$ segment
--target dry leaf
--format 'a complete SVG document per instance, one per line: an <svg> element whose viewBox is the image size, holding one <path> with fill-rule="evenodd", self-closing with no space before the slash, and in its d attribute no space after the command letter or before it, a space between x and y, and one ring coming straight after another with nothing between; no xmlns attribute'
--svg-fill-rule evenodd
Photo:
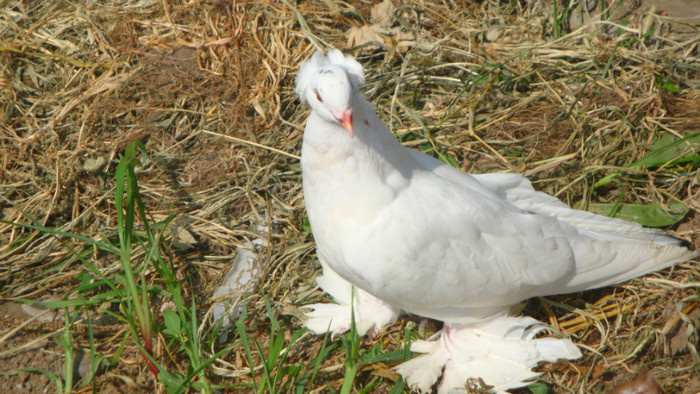
<svg viewBox="0 0 700 394"><path fill-rule="evenodd" d="M690 337L695 333L697 328L700 324L700 309L695 305L691 305L678 312L675 306L669 306L663 315L669 316L669 311L671 315L667 320L667 325L660 331L664 336L664 354L667 356L672 356L688 352L689 351L696 354L695 345L690 341Z"/></svg>
<svg viewBox="0 0 700 394"><path fill-rule="evenodd" d="M176 235L173 239L173 247L177 250L181 252L189 250L193 248L197 244L197 240L195 238L188 230L183 227L181 227L176 230Z"/></svg>
<svg viewBox="0 0 700 394"><path fill-rule="evenodd" d="M381 34L383 30L379 25L371 25L370 26L352 27L347 31L348 38L347 47L349 48L359 46L370 43L377 43L379 44L384 43L384 39Z"/></svg>
<svg viewBox="0 0 700 394"><path fill-rule="evenodd" d="M373 6L370 12L371 13L370 20L373 24L357 27L351 27L346 33L348 38L347 47L350 48L369 44L368 47L380 47L384 46L392 48L396 46L401 48L405 48L414 43L415 39L412 34L403 32L400 27L391 28L395 21L394 15L396 8L390 0L386 0Z"/></svg>
<svg viewBox="0 0 700 394"><path fill-rule="evenodd" d="M613 87L613 88L615 92L625 103L629 101L629 98L626 92L620 88L616 86Z"/></svg>
<svg viewBox="0 0 700 394"><path fill-rule="evenodd" d="M700 393L700 378L694 378L694 379L686 383L681 394L693 394Z"/></svg>
<svg viewBox="0 0 700 394"><path fill-rule="evenodd" d="M394 15L396 8L393 4L391 0L384 0L384 1L376 5L371 9L370 14L370 21L374 24L386 28L390 28L393 24L395 20Z"/></svg>
<svg viewBox="0 0 700 394"><path fill-rule="evenodd" d="M384 368L378 368L371 372L372 374L373 375L378 376L394 381L398 380L399 376L397 372L395 370L386 368L387 367L382 367Z"/></svg>
<svg viewBox="0 0 700 394"><path fill-rule="evenodd" d="M657 381L656 381L647 368L643 368L633 380L616 385L610 392L612 394L662 394L665 393Z"/></svg>

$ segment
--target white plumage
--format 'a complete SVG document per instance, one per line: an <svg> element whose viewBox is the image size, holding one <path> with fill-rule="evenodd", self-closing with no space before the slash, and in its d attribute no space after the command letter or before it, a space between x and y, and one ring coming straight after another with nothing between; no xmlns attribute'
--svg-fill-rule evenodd
<svg viewBox="0 0 700 394"><path fill-rule="evenodd" d="M306 207L324 272L318 283L337 300L338 305L313 305L308 325L314 332L341 332L349 328L351 283L356 289L354 310L361 334L394 321L400 310L444 321L447 325L438 341L416 343L414 350L427 353L396 368L412 386L427 391L442 373L441 393L462 387L468 377L480 377L498 391L521 386L537 375L530 370L537 362L580 357L578 349L569 340L552 338L532 339L539 326L533 318L507 316L511 306L530 297L575 292L610 285L693 258L696 254L683 247L681 239L631 223L572 209L555 198L534 190L528 180L516 174L469 175L424 154L403 147L376 116L373 107L357 90L364 81L363 69L355 59L332 49L326 56L318 52L301 66L295 88L302 102L312 107L305 131L301 159Z"/></svg>

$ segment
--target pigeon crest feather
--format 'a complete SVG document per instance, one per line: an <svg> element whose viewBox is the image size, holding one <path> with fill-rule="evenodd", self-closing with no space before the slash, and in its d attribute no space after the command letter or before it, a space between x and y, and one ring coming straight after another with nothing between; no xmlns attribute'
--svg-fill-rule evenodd
<svg viewBox="0 0 700 394"><path fill-rule="evenodd" d="M364 83L365 78L362 66L350 55L343 55L341 51L336 49L331 49L325 57L321 51L316 51L313 56L302 64L297 75L295 91L300 97L300 101L304 104L308 103L307 95L307 91L316 79L318 72L325 68L333 66L341 67L349 78L355 90Z"/></svg>

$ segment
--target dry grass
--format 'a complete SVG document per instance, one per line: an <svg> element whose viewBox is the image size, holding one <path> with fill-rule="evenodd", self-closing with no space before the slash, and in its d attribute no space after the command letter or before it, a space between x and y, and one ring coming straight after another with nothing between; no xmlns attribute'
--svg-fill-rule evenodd
<svg viewBox="0 0 700 394"><path fill-rule="evenodd" d="M129 142L141 139L148 149L148 160L138 173L143 198L155 220L176 212L172 234L182 227L196 238L192 249L175 249L172 235L162 247L201 309L211 306L210 297L240 245L255 236L255 224L268 224L272 230L259 291L249 299L248 331L264 342L269 323L261 293L268 297L291 331L300 325L298 307L324 298L313 282L317 272L312 235L300 230L304 215L298 154L307 110L299 105L293 91L293 78L299 64L325 43L344 49L347 29L368 22L371 3L233 1L194 2L131 0L103 5L95 1L4 2L0 15L0 219L28 225L33 217L39 224L98 239L116 234L113 176L118 156ZM379 113L406 145L453 160L469 172L514 171L528 175L537 187L573 205L600 202L684 204L691 210L676 232L700 247L700 188L697 162L649 169L626 167L649 151L651 144L665 133L680 136L700 129L700 27L674 24L665 16L639 9L623 9L627 14L554 38L551 2L516 3L489 1L423 2L406 0L397 13L397 24L412 40L386 36L382 46L350 49L364 65L368 80L364 91ZM650 366L663 386L675 391L699 373L697 352L698 268L697 261L611 289L557 298L554 302L532 300L527 312L573 334L589 351L577 362L544 366L544 380L555 391L593 392L625 379L641 365ZM0 296L4 299L56 299L77 285L82 266L70 250L82 251L107 275L119 270L118 261L78 243L0 222ZM97 380L102 387L158 387L131 350L131 359ZM232 384L251 380L239 347L211 367L210 376L219 383ZM333 353L322 366L326 383L338 389L343 354ZM313 358L323 339L306 335L290 363ZM117 350L121 330L98 338L99 351L111 356ZM385 349L401 348L397 336L406 320L378 339ZM622 170L614 182L594 189L594 182ZM359 385L372 377L371 368L360 374ZM384 379L377 390L389 388L394 377ZM162 342L156 357L167 358ZM208 333L212 322L205 321L200 330Z"/></svg>

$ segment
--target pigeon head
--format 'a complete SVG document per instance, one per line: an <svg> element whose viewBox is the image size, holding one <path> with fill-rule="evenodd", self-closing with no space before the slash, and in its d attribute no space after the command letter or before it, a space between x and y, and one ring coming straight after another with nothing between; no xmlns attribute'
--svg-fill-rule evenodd
<svg viewBox="0 0 700 394"><path fill-rule="evenodd" d="M354 103L357 95L358 86L364 82L364 74L361 66L352 56L343 56L339 50L331 50L325 57L319 50L308 60L302 64L296 79L296 91L302 103L307 103L317 115L326 121L339 124L353 137L354 133L352 120Z"/></svg>

